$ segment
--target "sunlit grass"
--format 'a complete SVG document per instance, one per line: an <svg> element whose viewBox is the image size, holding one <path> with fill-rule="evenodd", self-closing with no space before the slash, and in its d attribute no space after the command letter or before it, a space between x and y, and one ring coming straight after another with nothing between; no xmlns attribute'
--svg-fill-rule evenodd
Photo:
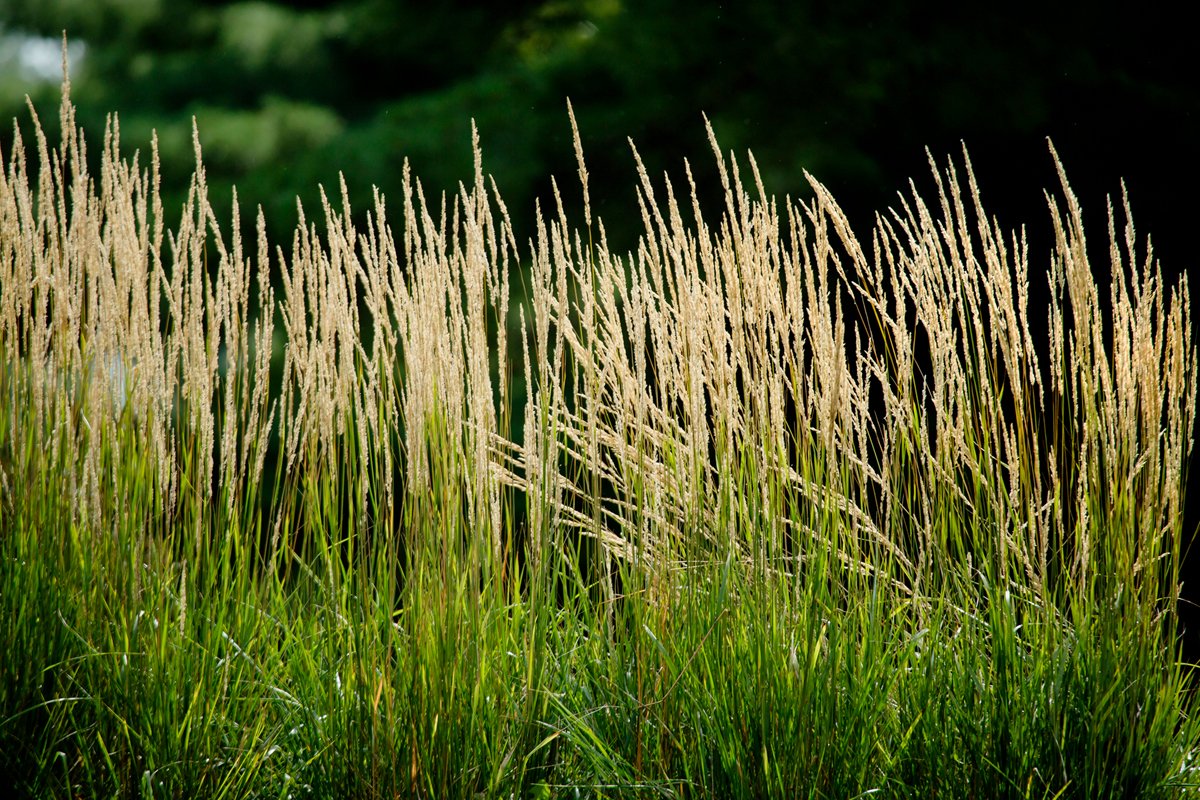
<svg viewBox="0 0 1200 800"><path fill-rule="evenodd" d="M201 156L182 218L159 204L157 152L123 158L114 117L94 176L65 90L61 144L35 140L31 167L19 141L0 180L0 643L0 771L18 793L31 796L258 797L1179 797L1196 790L1199 729L1176 639L1182 501L1196 402L1196 359L1185 285L1167 287L1123 214L1109 213L1111 295L1101 298L1066 177L1051 211L1058 242L1048 261L984 215L973 175L935 167L935 202L909 196L861 241L819 181L807 202L776 201L712 143L727 202L715 224L696 200L642 174L638 197L646 231L635 253L614 254L589 206L581 139L576 135L585 218L574 228L559 203L519 235L481 165L455 198L431 199L406 175L404 194L356 222L344 189L284 245L242 241L242 219L219 220L209 207ZM1048 337L1033 334L1030 315L1049 314Z"/></svg>

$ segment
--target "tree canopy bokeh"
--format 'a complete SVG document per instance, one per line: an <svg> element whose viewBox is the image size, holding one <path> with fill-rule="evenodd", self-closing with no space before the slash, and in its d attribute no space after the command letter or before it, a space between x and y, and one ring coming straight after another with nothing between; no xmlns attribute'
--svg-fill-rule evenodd
<svg viewBox="0 0 1200 800"><path fill-rule="evenodd" d="M179 193L192 163L191 118L197 118L215 196L236 182L243 202L265 205L274 232L286 232L294 222L295 195L315 203L317 183L334 187L341 170L357 203L367 205L372 185L396 194L405 157L429 188L450 189L470 175L470 119L479 125L486 162L518 219L529 214L535 197L548 198L550 173L570 192L575 167L564 103L572 98L585 141L596 202L611 231L633 231L633 165L625 139L635 140L653 175L666 168L678 176L686 156L702 180L711 180L702 114L708 115L725 148L753 149L770 192L803 194L805 168L823 180L859 215L891 202L910 177L925 177L924 147L940 157L969 146L991 206L1021 222L1041 220L1041 189L1054 183L1044 138L1053 137L1080 192L1097 202L1127 179L1138 212L1174 260L1187 257L1182 235L1193 212L1178 201L1200 174L1191 146L1200 131L1200 99L1181 22L1160 11L1105 4L914 4L892 1L691 3L678 0L516 0L504 4L389 0L9 0L0 10L5 37L67 35L87 50L71 68L82 123L98 133L108 111L119 111L125 145L146 147L152 128L158 132L169 190ZM0 56L0 113L21 117L25 90L52 120L58 85L16 79Z"/></svg>

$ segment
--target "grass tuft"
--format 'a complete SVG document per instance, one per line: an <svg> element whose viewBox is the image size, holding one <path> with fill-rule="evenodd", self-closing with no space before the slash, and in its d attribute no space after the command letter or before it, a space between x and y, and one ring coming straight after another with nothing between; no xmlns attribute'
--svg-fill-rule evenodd
<svg viewBox="0 0 1200 800"><path fill-rule="evenodd" d="M614 253L591 209L581 137L573 118L585 227L573 227L559 194L522 245L475 143L475 176L452 197L431 200L407 170L399 203L355 215L344 185L312 215L302 207L291 245L267 242L263 218L218 220L209 201L198 131L192 188L182 210L162 207L157 150L123 156L115 115L93 159L64 85L61 141L51 146L34 116L35 139L0 158L0 463L0 780L22 796L263 797L1178 797L1197 792L1200 739L1191 674L1176 642L1185 471L1195 424L1197 361L1185 279L1171 287L1133 229L1127 199L1108 209L1108 290L1098 287L1081 211L1058 158L1059 192L1046 195L1056 243L1045 261L985 214L969 159L932 166L934 193L904 197L860 239L827 189L811 176L807 201L768 197L755 167L712 146L726 201L715 217L688 191L640 175L636 199L645 230L634 252Z"/></svg>

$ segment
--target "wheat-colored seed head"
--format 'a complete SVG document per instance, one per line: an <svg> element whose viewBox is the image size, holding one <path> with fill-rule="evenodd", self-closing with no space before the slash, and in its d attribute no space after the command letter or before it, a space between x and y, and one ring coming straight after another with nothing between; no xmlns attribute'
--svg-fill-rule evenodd
<svg viewBox="0 0 1200 800"><path fill-rule="evenodd" d="M1134 234L1127 197L1107 221L1113 281L1105 300L1095 282L1080 209L1056 154L1062 201L1047 197L1056 240L1047 266L1049 342L1036 342L1029 321L1041 256L986 216L970 161L934 169L934 203L913 192L861 239L827 189L811 175L807 202L769 198L752 158L748 192L738 159L724 154L708 129L726 202L718 220L707 219L687 164L688 195L650 177L634 149L643 235L631 254L610 252L602 221L593 220L580 133L571 110L586 230L572 229L556 184L553 214L538 212L533 237L521 248L498 191L485 180L477 131L473 182L433 205L405 166L398 239L379 193L361 225L342 181L337 203L321 192L321 224L300 208L290 248L271 248L260 209L252 254L243 241L236 194L228 227L212 211L198 132L194 134L196 170L178 222L160 202L157 142L148 163L121 155L119 123L111 118L94 181L65 86L62 143L52 151L35 119L36 170L29 170L18 130L0 181L0 344L7 429L29 427L44 445L46 463L66 464L78 515L100 530L126 477L106 446L128 429L150 465L164 519L191 519L198 540L213 502L230 521L253 511L244 499L262 482L275 436L284 484L301 491L308 475L349 475L354 529L365 529L372 497L418 516L371 518L395 537L431 514L478 546L476 558L495 565L504 557L512 489L528 509L526 547L534 568L576 536L594 542L606 563L617 558L664 577L687 559L728 559L787 576L823 552L852 576L882 576L907 593L921 596L940 575L985 573L1045 600L1063 579L1080 592L1097 580L1097 559L1122 559L1154 592L1164 554L1177 553L1185 461L1192 450L1197 372L1186 283L1170 288ZM1 508L11 507L17 471L0 469ZM279 393L269 390L277 335L284 339ZM509 294L513 269L528 269L528 297ZM1096 540L1098 530L1127 531L1124 549ZM520 357L510 365L509 316Z"/></svg>

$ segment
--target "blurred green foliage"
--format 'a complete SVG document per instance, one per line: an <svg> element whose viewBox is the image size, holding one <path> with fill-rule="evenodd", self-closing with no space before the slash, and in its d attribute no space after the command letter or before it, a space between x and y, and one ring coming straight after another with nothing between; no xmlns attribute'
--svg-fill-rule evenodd
<svg viewBox="0 0 1200 800"><path fill-rule="evenodd" d="M470 177L470 119L480 126L487 170L494 174L519 224L530 217L535 199L551 203L549 175L557 175L571 204L578 201L564 100L575 103L591 169L593 201L614 236L633 233L633 167L625 137L635 140L652 174L681 175L682 158L693 161L704 194L712 179L701 114L709 116L724 147L737 151L752 146L769 191L803 193L806 168L850 200L851 213L865 214L890 201L910 176L924 174L923 149L953 153L964 140L992 176L991 206L1021 208L1023 222L1041 205L1040 189L1051 176L1043 138L1053 136L1083 194L1115 191L1118 176L1127 176L1136 197L1167 217L1155 230L1173 227L1175 213L1158 191L1167 154L1175 150L1171 180L1200 178L1188 145L1200 132L1200 100L1182 24L1164 12L1068 2L1035 6L852 0L835 4L752 0L736 3L694 3L677 0L516 0L504 4L389 0L250 0L10 0L0 8L0 27L8 37L68 35L88 48L72 72L84 127L100 131L106 112L120 111L125 145L145 147L154 128L160 136L169 199L178 204L192 163L191 123L198 119L211 183L219 200L235 182L244 203L265 205L274 236L285 236L295 221L295 196L315 204L317 184L336 185L339 170L364 210L373 185L396 197L405 157L433 193ZM0 45L0 115L20 116L26 90L51 121L58 88L16 76ZM1005 182L1009 164L1023 170ZM604 213L614 199L621 213Z"/></svg>
<svg viewBox="0 0 1200 800"><path fill-rule="evenodd" d="M523 241L536 203L552 208L550 175L557 176L570 213L581 204L565 100L572 99L584 139L593 201L617 253L632 245L640 226L634 199L636 176L625 138L634 139L652 177L682 178L683 158L692 162L701 197L713 198L716 180L701 115L707 115L725 149L753 149L768 192L804 194L806 169L832 189L856 224L892 202L911 176L926 182L925 148L940 158L968 144L989 207L1008 228L1028 223L1030 253L1039 265L1052 244L1041 188L1056 182L1044 139L1053 137L1085 209L1096 215L1124 177L1141 231L1151 231L1170 280L1194 261L1194 188L1200 181L1200 82L1196 82L1191 26L1166 6L1071 1L1056 3L911 3L895 0L693 2L686 0L517 0L502 3L397 0L1 0L0 5L0 119L18 118L29 129L23 98L29 93L54 142L60 86L29 71L27 45L38 44L42 60L65 30L71 39L73 96L96 153L107 114L119 110L124 147L146 149L153 129L159 134L167 214L179 214L193 165L192 119L199 125L214 206L224 215L235 183L248 229L263 205L273 242L287 245L296 219L296 196L318 220L318 185L334 188L343 173L358 214L366 212L375 185L398 204L405 158L432 198L471 177L470 125L473 118L481 131L485 169L496 178ZM0 125L0 148L6 160L13 144L11 129ZM1193 500L1188 531L1200 516Z"/></svg>

